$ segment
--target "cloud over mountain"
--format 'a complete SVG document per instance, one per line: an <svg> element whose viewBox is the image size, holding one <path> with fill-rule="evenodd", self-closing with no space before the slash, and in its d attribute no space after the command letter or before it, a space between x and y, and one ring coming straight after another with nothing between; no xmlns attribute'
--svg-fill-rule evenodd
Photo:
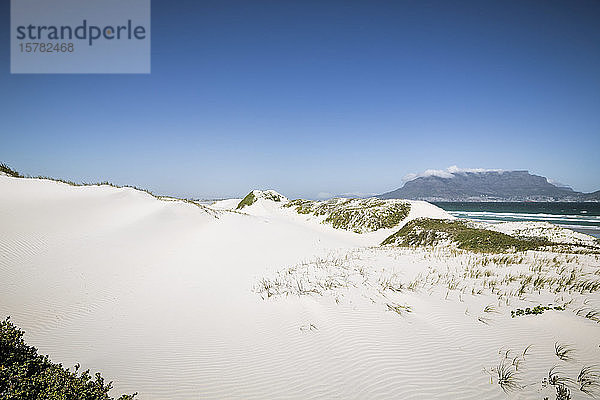
<svg viewBox="0 0 600 400"><path fill-rule="evenodd" d="M398 198L433 201L598 201L600 198L597 193L587 194L573 191L569 186L557 184L543 176L531 174L525 170L511 170L475 168L460 168L456 166L451 166L444 170L429 169L419 174L409 174L403 178L404 183L401 188L377 196L384 199Z"/></svg>
<svg viewBox="0 0 600 400"><path fill-rule="evenodd" d="M407 182L422 177L429 177L434 176L442 178L453 178L456 174L475 173L496 172L501 173L505 171L501 169L468 168L461 168L455 165L453 165L444 170L432 169L428 169L423 172L415 174L416 173L409 173L402 178L403 182Z"/></svg>

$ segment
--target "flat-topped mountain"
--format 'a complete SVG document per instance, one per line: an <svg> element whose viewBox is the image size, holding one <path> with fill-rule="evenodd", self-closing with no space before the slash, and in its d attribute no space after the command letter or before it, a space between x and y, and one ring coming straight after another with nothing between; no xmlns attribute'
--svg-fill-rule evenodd
<svg viewBox="0 0 600 400"><path fill-rule="evenodd" d="M512 171L494 170L461 170L457 168L450 168L445 171L429 171L424 174L406 182L403 187L377 197L384 199L398 198L433 201L600 201L600 191L587 194L575 191L569 187L559 186L551 183L543 176L535 175L523 170Z"/></svg>

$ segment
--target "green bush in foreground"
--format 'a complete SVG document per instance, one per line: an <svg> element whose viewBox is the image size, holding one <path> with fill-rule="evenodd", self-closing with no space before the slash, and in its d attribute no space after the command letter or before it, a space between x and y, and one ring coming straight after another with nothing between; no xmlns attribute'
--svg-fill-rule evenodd
<svg viewBox="0 0 600 400"><path fill-rule="evenodd" d="M472 251L498 253L512 250L517 251L535 250L541 247L553 245L545 239L515 237L502 233L485 229L472 227L465 221L420 218L408 222L404 227L383 241L381 245L414 246L432 246L446 240L456 244L459 249Z"/></svg>
<svg viewBox="0 0 600 400"><path fill-rule="evenodd" d="M56 400L112 400L108 393L112 386L112 382L106 384L100 373L96 373L93 380L88 370L80 374L78 364L72 372L58 364L52 363L47 356L37 354L37 349L26 344L23 340L23 332L8 319L0 322L0 399L23 400L49 399ZM131 395L122 395L118 400L133 400L136 394Z"/></svg>

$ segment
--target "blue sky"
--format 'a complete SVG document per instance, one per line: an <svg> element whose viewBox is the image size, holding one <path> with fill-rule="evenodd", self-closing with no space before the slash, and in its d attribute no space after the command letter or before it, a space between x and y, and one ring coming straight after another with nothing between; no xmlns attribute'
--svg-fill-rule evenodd
<svg viewBox="0 0 600 400"><path fill-rule="evenodd" d="M152 73L148 75L11 75L9 55L9 1L0 2L0 159L25 173L83 181L105 180L144 187L160 193L194 197L241 196L253 188L273 188L291 197L315 197L319 193L381 193L401 186L404 175L456 165L463 168L527 169L585 191L600 190L600 3L595 1L325 1L246 1L152 0Z"/></svg>

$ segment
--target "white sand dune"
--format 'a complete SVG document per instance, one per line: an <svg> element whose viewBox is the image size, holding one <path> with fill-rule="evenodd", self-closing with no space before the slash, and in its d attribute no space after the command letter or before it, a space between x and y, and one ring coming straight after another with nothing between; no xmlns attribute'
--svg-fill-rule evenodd
<svg viewBox="0 0 600 400"><path fill-rule="evenodd" d="M258 399L273 398L392 399L541 399L553 389L540 383L554 364L567 374L576 376L581 366L600 362L600 324L575 314L575 307L600 307L599 293L552 293L542 290L519 297L506 295L501 303L495 290L483 287L480 294L470 292L480 284L463 281L456 289L425 282L428 270L459 271L484 256L373 247L398 228L361 234L338 230L263 199L239 212L232 212L238 201L222 201L207 209L182 201L163 201L133 189L104 186L75 187L53 181L0 177L0 319L8 316L26 331L26 341L67 367L78 362L116 382L112 394L140 392L140 399ZM307 278L321 272L350 283L319 294L263 297L256 283L294 265ZM518 372L523 388L508 395L502 390L493 371L509 348L515 356L532 344ZM599 261L594 255L558 255L568 268L577 267L591 279L598 277ZM511 318L510 310L519 307L572 301L565 311ZM413 202L409 219L424 216L448 218L442 210L425 202ZM556 255L531 252L523 265L482 266L502 272L528 269L527 264ZM378 283L383 276L393 276L406 287L412 281L421 282L415 290L384 290ZM576 348L574 360L562 361L553 353L556 340ZM408 304L412 311L401 315L389 310L387 304ZM590 398L572 386L573 399ZM492 303L495 312L483 312Z"/></svg>

